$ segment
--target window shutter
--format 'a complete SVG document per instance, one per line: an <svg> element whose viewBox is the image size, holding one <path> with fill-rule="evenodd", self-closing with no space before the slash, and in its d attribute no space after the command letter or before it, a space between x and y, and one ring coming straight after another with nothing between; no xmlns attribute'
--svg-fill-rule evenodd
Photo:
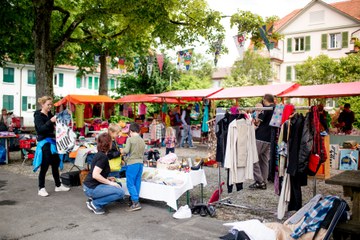
<svg viewBox="0 0 360 240"><path fill-rule="evenodd" d="M321 39L321 48L322 50L327 49L327 34L322 34Z"/></svg>
<svg viewBox="0 0 360 240"><path fill-rule="evenodd" d="M27 111L28 110L27 107L27 96L22 96L22 111Z"/></svg>
<svg viewBox="0 0 360 240"><path fill-rule="evenodd" d="M64 74L63 73L59 73L59 87L63 87L63 86L64 82L63 84L64 78Z"/></svg>
<svg viewBox="0 0 360 240"><path fill-rule="evenodd" d="M110 79L110 90L114 89L115 87L115 83L114 79Z"/></svg>
<svg viewBox="0 0 360 240"><path fill-rule="evenodd" d="M78 77L76 79L76 88L81 88L81 79L82 78Z"/></svg>
<svg viewBox="0 0 360 240"><path fill-rule="evenodd" d="M287 81L291 81L291 79L292 67L291 66L287 66L286 69L286 79Z"/></svg>
<svg viewBox="0 0 360 240"><path fill-rule="evenodd" d="M292 52L292 40L293 39L289 38L287 40L287 52Z"/></svg>
<svg viewBox="0 0 360 240"><path fill-rule="evenodd" d="M348 46L348 41L349 43L348 38L348 32L342 32L342 48L347 48Z"/></svg>
<svg viewBox="0 0 360 240"><path fill-rule="evenodd" d="M96 77L94 79L94 89L98 90L99 86L99 79L100 78Z"/></svg>
<svg viewBox="0 0 360 240"><path fill-rule="evenodd" d="M88 88L91 89L92 89L92 77L88 77Z"/></svg>
<svg viewBox="0 0 360 240"><path fill-rule="evenodd" d="M306 36L305 39L305 51L310 51L311 45L310 36Z"/></svg>

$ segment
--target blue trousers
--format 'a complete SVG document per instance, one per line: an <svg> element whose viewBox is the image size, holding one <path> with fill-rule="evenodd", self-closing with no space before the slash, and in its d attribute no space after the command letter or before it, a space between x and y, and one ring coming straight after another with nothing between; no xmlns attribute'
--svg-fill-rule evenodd
<svg viewBox="0 0 360 240"><path fill-rule="evenodd" d="M132 201L134 202L138 202L139 200L140 189L141 185L141 181L143 169L143 164L141 163L134 163L136 164L127 165L126 172L126 182L129 193Z"/></svg>
<svg viewBox="0 0 360 240"><path fill-rule="evenodd" d="M97 187L93 189L89 188L83 184L83 189L87 197L90 197L94 200L92 200L93 204L96 208L102 208L106 205L117 200L125 198L124 197L124 190L121 188L119 188L105 184L101 184L97 186Z"/></svg>

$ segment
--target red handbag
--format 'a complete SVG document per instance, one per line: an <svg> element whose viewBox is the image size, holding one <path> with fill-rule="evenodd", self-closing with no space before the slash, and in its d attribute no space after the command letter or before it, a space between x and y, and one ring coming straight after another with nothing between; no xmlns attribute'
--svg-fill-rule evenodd
<svg viewBox="0 0 360 240"><path fill-rule="evenodd" d="M319 168L320 164L320 156L317 154L311 153L309 159L308 170L309 168L309 175L312 176L316 175L317 172Z"/></svg>

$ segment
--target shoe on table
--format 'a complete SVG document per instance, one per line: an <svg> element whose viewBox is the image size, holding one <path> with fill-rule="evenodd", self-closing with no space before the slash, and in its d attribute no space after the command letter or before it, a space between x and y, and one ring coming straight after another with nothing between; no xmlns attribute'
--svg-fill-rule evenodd
<svg viewBox="0 0 360 240"><path fill-rule="evenodd" d="M264 182L258 183L260 182L256 182L252 184L248 187L251 189L259 189L266 190L267 188L266 183Z"/></svg>
<svg viewBox="0 0 360 240"><path fill-rule="evenodd" d="M68 191L70 190L70 188L65 186L62 184L58 187L55 187L55 192Z"/></svg>
<svg viewBox="0 0 360 240"><path fill-rule="evenodd" d="M38 192L38 195L44 197L50 196L49 195L45 188L41 188Z"/></svg>
<svg viewBox="0 0 360 240"><path fill-rule="evenodd" d="M134 201L133 204L126 210L129 212L136 211L141 209L141 206L139 202L135 203Z"/></svg>
<svg viewBox="0 0 360 240"><path fill-rule="evenodd" d="M93 203L91 199L88 199L86 202L86 204L89 210L93 211L96 215L101 215L105 213L105 210L101 208L96 208Z"/></svg>
<svg viewBox="0 0 360 240"><path fill-rule="evenodd" d="M174 218L178 219L182 219L191 218L192 215L191 210L188 205L184 205L186 206L181 206L173 215Z"/></svg>

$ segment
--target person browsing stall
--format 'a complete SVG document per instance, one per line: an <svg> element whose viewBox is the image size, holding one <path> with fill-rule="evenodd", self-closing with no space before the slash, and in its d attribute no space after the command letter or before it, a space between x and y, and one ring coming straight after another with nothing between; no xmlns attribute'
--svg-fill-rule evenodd
<svg viewBox="0 0 360 240"><path fill-rule="evenodd" d="M86 202L87 208L92 211L96 214L100 215L105 213L104 206L110 203L124 198L124 191L118 183L116 182L114 177L109 177L110 169L107 153L108 153L111 147L112 141L111 136L107 133L103 133L98 136L97 141L97 149L98 151L95 155L91 163L91 169L85 179L83 183L83 190L86 196L89 198Z"/></svg>
<svg viewBox="0 0 360 240"><path fill-rule="evenodd" d="M189 148L196 148L193 144L192 140L191 123L191 118L190 116L193 105L191 104L189 104L186 109L184 109L181 116L182 126L183 126L182 135L180 146L180 148L184 148L185 141L187 141L189 146Z"/></svg>
<svg viewBox="0 0 360 240"><path fill-rule="evenodd" d="M254 163L253 171L255 182L248 187L251 189L261 189L265 190L267 187L266 183L268 178L269 170L270 151L271 133L271 127L269 124L271 120L273 114L273 110L265 110L261 112L258 116L258 120L255 122L258 126L255 133L256 139L256 144L259 160L258 162ZM275 107L274 96L270 94L265 94L262 103L264 107Z"/></svg>
<svg viewBox="0 0 360 240"><path fill-rule="evenodd" d="M34 173L40 166L40 170L38 178L38 188L39 186L38 195L46 198L49 194L45 188L45 180L46 174L50 165L52 169L52 173L55 183L55 192L65 191L69 191L70 189L62 184L60 180L59 171L60 163L62 163L56 149L55 133L55 129L56 117L51 113L51 109L53 105L53 99L48 96L44 96L40 98L39 97L38 102L41 106L40 110L35 111L34 116L34 121L38 144L37 145L35 157L33 163L34 169Z"/></svg>
<svg viewBox="0 0 360 240"><path fill-rule="evenodd" d="M167 127L166 130L165 137L166 151L166 155L171 152L174 153L175 153L176 138L175 134L175 130L171 127Z"/></svg>
<svg viewBox="0 0 360 240"><path fill-rule="evenodd" d="M350 134L353 127L352 125L355 121L355 117L354 112L350 110L350 104L348 103L346 103L343 110L340 114L338 120L338 125L340 128L341 132L343 132L346 134Z"/></svg>
<svg viewBox="0 0 360 240"><path fill-rule="evenodd" d="M112 142L111 147L107 154L109 160L113 160L118 159L121 155L120 150L116 141L116 139L119 135L121 131L121 127L118 125L114 123L110 123L109 127L108 128L108 133L111 137L112 138ZM119 158L119 161L115 161L116 166L117 164L116 169L111 169L112 173L110 174L117 177L121 177L119 175L119 172L121 168L121 163L122 163ZM110 167L112 166L111 164Z"/></svg>
<svg viewBox="0 0 360 240"><path fill-rule="evenodd" d="M140 210L141 206L139 202L139 197L141 186L141 180L143 169L143 160L145 149L145 143L139 134L140 130L139 124L135 123L130 123L130 136L126 142L125 148L120 149L121 153L130 155L124 160L127 164L126 173L126 182L132 203L128 210L129 211L133 211Z"/></svg>

